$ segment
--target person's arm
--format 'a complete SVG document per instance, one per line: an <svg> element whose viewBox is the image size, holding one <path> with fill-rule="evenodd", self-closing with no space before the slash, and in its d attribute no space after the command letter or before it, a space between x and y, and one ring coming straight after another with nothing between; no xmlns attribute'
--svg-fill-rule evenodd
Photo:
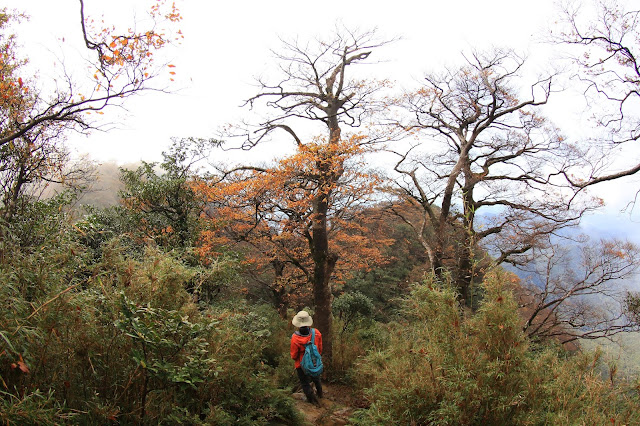
<svg viewBox="0 0 640 426"><path fill-rule="evenodd" d="M292 336L290 350L291 357L293 360L297 360L299 351L299 347L298 346L294 341L293 337Z"/></svg>
<svg viewBox="0 0 640 426"><path fill-rule="evenodd" d="M322 336L320 332L316 329L316 339L315 343L318 349L319 353L322 353L322 347L323 349L322 342Z"/></svg>

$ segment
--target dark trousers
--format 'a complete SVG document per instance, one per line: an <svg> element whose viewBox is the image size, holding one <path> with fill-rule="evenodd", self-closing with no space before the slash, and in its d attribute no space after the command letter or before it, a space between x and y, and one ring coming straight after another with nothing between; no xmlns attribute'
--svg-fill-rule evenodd
<svg viewBox="0 0 640 426"><path fill-rule="evenodd" d="M317 397L322 398L323 394L321 382L319 377L313 377L305 374L302 368L296 368L297 373L301 384L302 389L308 401L311 402L317 401L316 395L314 393L311 387L311 381L315 385Z"/></svg>

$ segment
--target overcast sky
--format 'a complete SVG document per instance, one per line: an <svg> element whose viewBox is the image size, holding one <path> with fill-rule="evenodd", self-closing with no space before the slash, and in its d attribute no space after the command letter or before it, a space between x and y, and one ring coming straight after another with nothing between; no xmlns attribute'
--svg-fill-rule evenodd
<svg viewBox="0 0 640 426"><path fill-rule="evenodd" d="M330 35L337 23L352 28L368 29L376 27L381 38L402 37L401 41L374 53L371 59L385 61L374 71L382 78L392 78L401 87L427 70L438 69L445 62L455 63L462 51L494 45L515 47L525 52L532 48L535 34L539 34L554 15L553 2L549 0L527 1L502 0L496 1L399 1L391 2L330 0L318 2L282 1L179 1L177 5L185 19L179 24L185 36L180 48L163 52L176 67L179 79L172 87L174 94L148 94L127 103L127 114L110 113L105 119L118 122L121 129L104 134L92 134L90 138L71 138L74 146L86 151L99 160L135 161L141 159L157 159L171 136L212 136L222 124L240 119L245 112L238 106L255 91L253 77L261 74L268 64L273 63L270 49L279 49L279 37L286 39ZM73 0L5 0L9 7L25 11L31 19L20 25L19 36L24 46L44 48L31 62L44 74L61 54L69 61L74 52L82 49L79 22L79 1ZM115 21L127 25L142 19L149 0L85 0L85 14L98 18L104 13L107 22Z"/></svg>
<svg viewBox="0 0 640 426"><path fill-rule="evenodd" d="M384 61L371 67L377 77L393 79L399 89L410 85L427 71L442 69L442 65L459 63L461 52L495 46L513 48L531 57L533 68L543 69L549 66L550 45L539 44L539 40L557 19L557 8L552 0L501 0L395 1L327 0L316 2L304 2L287 0L257 1L210 1L176 0L184 20L179 25L185 37L180 47L163 52L165 61L174 64L178 77L171 94L149 94L127 101L127 111L112 111L103 117L119 127L106 133L95 132L88 137L75 135L69 137L69 145L99 161L133 162L138 160L157 161L172 137L212 137L223 124L240 120L248 112L239 105L255 92L254 79L274 62L270 49L278 50L280 39L322 37L330 34L337 24L352 28L369 29L376 27L381 39L399 37L400 41L374 52L371 59ZM74 56L83 51L79 22L79 0L4 0L6 7L25 12L31 18L18 27L19 41L30 54L32 65L43 76L55 74L62 59L75 67ZM85 0L85 14L98 18L104 14L106 21L131 26L137 21L142 25L150 0ZM580 108L570 109L558 102L550 104L548 112L565 133L574 134L580 131ZM602 189L613 209L617 209L625 202L621 197L612 195L620 193L620 183Z"/></svg>

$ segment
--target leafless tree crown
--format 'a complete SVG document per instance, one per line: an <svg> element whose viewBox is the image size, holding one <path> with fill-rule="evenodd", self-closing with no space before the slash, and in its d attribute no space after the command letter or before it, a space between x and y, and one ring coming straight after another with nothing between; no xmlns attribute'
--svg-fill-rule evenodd
<svg viewBox="0 0 640 426"><path fill-rule="evenodd" d="M580 8L573 8L571 3L563 9L564 25L559 33L552 36L553 41L573 48L572 60L578 67L575 78L583 84L583 90L590 106L597 106L594 110L595 123L606 133L602 140L595 141L601 145L609 143L618 144L640 140L640 116L637 111L640 106L640 64L638 60L640 53L640 10L627 10L614 1L597 1L595 17ZM572 179L573 185L583 188L605 181L609 181L636 174L640 171L640 164L629 166L626 170L599 169L581 179Z"/></svg>
<svg viewBox="0 0 640 426"><path fill-rule="evenodd" d="M274 53L278 62L280 78L271 83L267 78L258 78L259 93L247 100L246 104L254 108L261 102L269 108L268 118L256 125L245 125L242 135L245 139L242 149L249 149L263 140L275 129L283 130L289 134L298 145L305 143L304 137L294 126L295 119L303 119L321 123L329 129L329 143L339 140L342 126L353 128L360 127L370 115L379 110L379 106L374 99L374 94L384 87L386 82L354 77L353 65L366 63L374 49L389 43L389 41L378 41L374 31L358 33L342 29L336 32L330 41L317 39L305 43L297 39L290 41L283 40L283 50Z"/></svg>

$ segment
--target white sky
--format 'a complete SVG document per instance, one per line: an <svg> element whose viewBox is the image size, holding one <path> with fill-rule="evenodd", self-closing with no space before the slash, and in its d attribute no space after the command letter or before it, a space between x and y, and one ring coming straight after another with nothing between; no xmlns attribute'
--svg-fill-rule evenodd
<svg viewBox="0 0 640 426"><path fill-rule="evenodd" d="M458 62L461 50L493 45L530 49L533 38L553 15L552 0L524 1L505 0L491 1L399 1L393 2L350 0L313 2L285 1L212 1L178 0L177 4L184 18L180 25L185 37L181 47L168 53L180 78L174 94L147 94L127 103L128 112L124 116L114 111L104 119L116 122L121 129L104 134L95 133L89 138L71 137L73 145L97 159L124 162L159 159L171 136L213 136L220 125L240 119L246 111L239 108L242 101L254 93L253 80L272 62L270 49L279 49L279 38L306 37L330 35L337 22L352 28L369 29L376 26L381 38L402 37L401 41L374 53L372 59L386 61L378 67L380 77L409 83L427 70L436 69L445 62ZM31 19L19 26L18 36L31 53L35 45L55 52L65 51L65 59L82 49L79 22L79 2L75 0L4 0L8 7L25 11ZM85 0L85 13L97 18L106 13L107 22L118 19L129 26L135 13L140 20L150 0ZM51 53L43 52L30 59L40 72L46 72L54 61Z"/></svg>
<svg viewBox="0 0 640 426"><path fill-rule="evenodd" d="M149 94L128 100L125 111L112 110L103 117L119 127L106 133L95 132L88 137L71 135L68 143L80 152L87 152L97 161L134 162L140 160L157 161L170 142L170 137L213 137L223 124L240 120L248 112L238 106L255 92L254 77L261 74L273 60L269 49L279 49L279 37L286 39L329 35L337 23L353 28L368 29L376 27L381 38L402 37L400 41L374 52L371 59L385 61L371 69L377 77L395 80L399 88L410 85L426 71L437 70L447 63L459 63L460 52L494 46L514 48L531 56L534 64L541 69L549 65L544 59L551 46L537 44L537 40L556 19L557 11L553 0L451 0L431 1L325 0L317 2L304 2L288 0L240 0L216 1L176 0L184 20L179 25L186 38L178 49L166 51L166 61L174 64L179 77L173 94ZM30 55L32 64L42 77L57 72L55 54L73 65L73 57L83 51L79 22L79 2L75 0L4 0L8 8L26 12L31 18L18 26L19 41ZM137 20L144 24L144 12L154 0L85 0L85 14L98 19L104 12L107 21L131 25ZM580 132L580 107L568 114L567 104L552 102L548 109L553 121L567 133ZM602 189L613 211L629 200L627 192L616 183ZM625 197L616 195L622 192L627 193Z"/></svg>

